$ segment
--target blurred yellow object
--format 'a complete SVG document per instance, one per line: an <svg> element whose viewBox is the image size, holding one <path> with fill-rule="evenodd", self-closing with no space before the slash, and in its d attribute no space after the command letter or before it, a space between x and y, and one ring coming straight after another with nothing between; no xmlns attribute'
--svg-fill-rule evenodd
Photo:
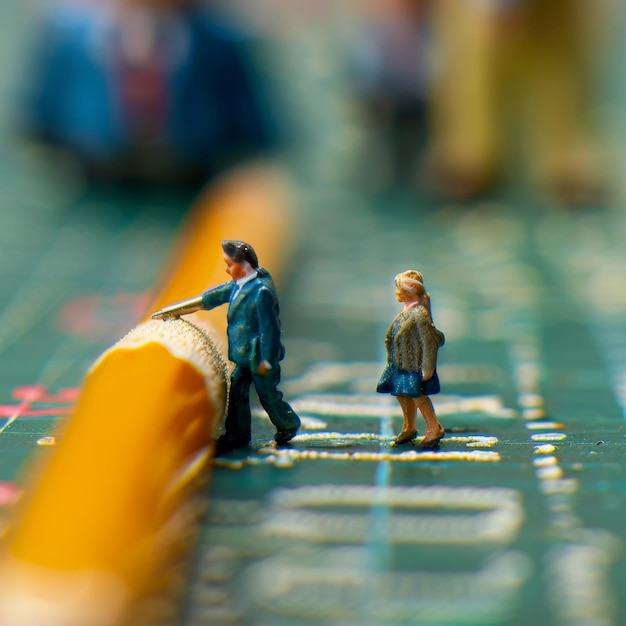
<svg viewBox="0 0 626 626"><path fill-rule="evenodd" d="M513 167L530 176L549 200L568 205L596 204L603 199L608 186L605 143L598 113L598 95L607 43L615 38L614 24L621 23L619 3L590 3L577 0L531 0L467 2L441 0L433 4L433 36L437 50L437 66L431 98L431 136L425 171L426 183L450 198L464 199L482 195L507 176L505 171Z"/></svg>

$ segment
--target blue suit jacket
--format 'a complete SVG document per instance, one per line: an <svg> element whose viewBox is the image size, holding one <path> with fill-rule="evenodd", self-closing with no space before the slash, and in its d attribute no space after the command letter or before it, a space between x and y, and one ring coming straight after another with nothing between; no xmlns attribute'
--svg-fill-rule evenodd
<svg viewBox="0 0 626 626"><path fill-rule="evenodd" d="M280 340L281 328L279 316L279 305L274 285L270 274L262 268L258 268L258 276L248 282L239 289L233 280L202 293L203 308L208 310L229 302L227 314L228 358L238 366L248 367L255 371L261 361L268 361L274 368L284 356L284 348Z"/></svg>
<svg viewBox="0 0 626 626"><path fill-rule="evenodd" d="M156 19L161 52L164 57L163 78L167 104L161 130L149 141L150 151L162 153L171 166L205 168L209 165L223 163L227 155L244 156L275 148L279 139L277 118L262 77L254 67L248 38L224 22L219 13L193 3ZM30 127L50 139L67 146L89 161L106 162L122 159L144 143L136 137L137 130L125 111L120 61L116 56L120 36L119 25L114 10L100 3L81 3L80 9L57 0L43 17L43 25L34 54L32 75L25 109Z"/></svg>

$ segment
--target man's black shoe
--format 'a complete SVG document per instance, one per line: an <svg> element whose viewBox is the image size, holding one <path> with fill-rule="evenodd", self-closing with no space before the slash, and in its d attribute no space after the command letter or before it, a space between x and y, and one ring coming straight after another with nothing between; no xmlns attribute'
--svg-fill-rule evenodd
<svg viewBox="0 0 626 626"><path fill-rule="evenodd" d="M285 430L280 430L276 432L274 439L278 445L282 445L286 444L295 437L298 431L298 427L293 429Z"/></svg>
<svg viewBox="0 0 626 626"><path fill-rule="evenodd" d="M225 435L221 435L218 439L215 446L215 457L237 449L248 446L250 444L250 440L233 439Z"/></svg>

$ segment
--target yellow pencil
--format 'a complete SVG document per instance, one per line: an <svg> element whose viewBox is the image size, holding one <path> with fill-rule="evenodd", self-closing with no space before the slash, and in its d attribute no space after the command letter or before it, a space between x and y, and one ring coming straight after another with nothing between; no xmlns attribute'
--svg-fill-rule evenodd
<svg viewBox="0 0 626 626"><path fill-rule="evenodd" d="M176 594L186 564L185 551L192 544L203 502L202 485L206 484L213 438L224 412L227 364L223 356L224 311L200 312L174 322L145 321L98 359L87 374L78 402L56 447L36 464L2 546L0 557L0 625L109 626L170 623L176 614ZM199 293L209 286L225 281L220 243L224 239L242 239L251 242L266 265L276 276L289 255L291 199L281 174L265 167L248 167L227 175L200 198L188 223L167 280L150 310Z"/></svg>

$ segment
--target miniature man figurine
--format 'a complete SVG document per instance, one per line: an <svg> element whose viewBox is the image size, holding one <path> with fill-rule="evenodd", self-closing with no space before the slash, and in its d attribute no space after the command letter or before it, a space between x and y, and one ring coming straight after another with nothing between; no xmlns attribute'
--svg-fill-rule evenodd
<svg viewBox="0 0 626 626"><path fill-rule="evenodd" d="M259 266L256 254L250 245L240 241L226 240L222 244L227 273L232 277L231 281L213 288L194 298L165 307L151 317L167 319L194 312L202 309L209 310L228 302L227 321L228 357L235 365L230 381L228 406L225 424L225 433L219 437L217 444L217 454L249 445L251 438L251 415L249 401L249 389L253 382L263 408L276 428L275 440L278 445L285 444L295 436L300 426L300 420L289 404L283 401L283 395L277 388L280 378L280 362L284 357L284 348L280 340L281 327L279 317L279 305L273 281L269 273Z"/></svg>
<svg viewBox="0 0 626 626"><path fill-rule="evenodd" d="M417 447L424 449L436 447L445 434L445 430L438 420L429 396L440 391L439 381L436 371L436 363L438 348L444 344L445 337L434 325L431 315L429 294L425 291L422 274L415 270L408 270L395 277L396 299L405 305L392 322L386 334L387 364L376 389L380 393L389 393L396 396L402 409L404 420L402 432L395 438L394 445L400 445L411 441L417 436L416 419L416 410L419 409L426 423L427 429L424 437Z"/></svg>

